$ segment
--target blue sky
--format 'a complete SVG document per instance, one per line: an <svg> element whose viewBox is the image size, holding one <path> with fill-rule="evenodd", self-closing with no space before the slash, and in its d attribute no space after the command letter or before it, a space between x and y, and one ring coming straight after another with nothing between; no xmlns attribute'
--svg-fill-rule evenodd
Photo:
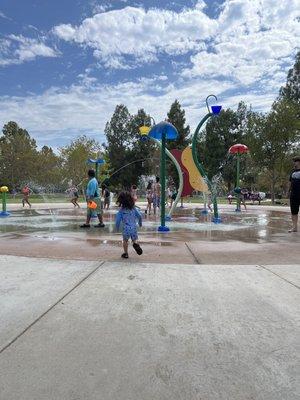
<svg viewBox="0 0 300 400"><path fill-rule="evenodd" d="M188 122L193 129L205 111L204 100L208 94L215 93L224 106L235 108L241 99L258 111L267 111L278 93L279 87L285 82L287 71L293 64L300 38L299 17L299 7L296 0L192 0L162 1L154 0L142 1L120 0L115 1L81 0L0 0L0 126L13 119L29 131L40 146L45 144L57 148L84 133L102 142L105 123L111 116L117 104L124 103L133 114L139 108L145 108L157 121L164 118L172 102L177 98L185 108Z"/></svg>

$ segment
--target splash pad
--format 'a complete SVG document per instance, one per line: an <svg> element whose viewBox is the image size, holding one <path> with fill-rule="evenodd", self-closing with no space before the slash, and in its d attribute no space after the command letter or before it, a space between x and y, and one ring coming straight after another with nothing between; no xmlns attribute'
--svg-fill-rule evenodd
<svg viewBox="0 0 300 400"><path fill-rule="evenodd" d="M142 261L190 263L196 260L205 261L206 255L210 257L210 263L223 263L231 260L232 252L237 253L243 261L243 250L252 259L265 252L265 246L274 248L271 253L275 255L282 245L282 257L291 238L287 232L290 222L288 208L251 207L247 212L236 213L232 207L225 205L221 207L223 224L214 224L213 219L213 214L203 215L200 208L189 205L183 209L177 208L169 224L171 231L162 236L157 231L157 225L159 221L159 216L143 217L143 226L139 232L140 240L145 250ZM72 210L66 207L46 208L40 205L41 208L21 210L13 210L10 217L1 221L0 234L3 244L2 254L10 254L69 259L93 259L118 260L121 243L121 235L115 231L115 214L118 209L113 209L104 214L105 229L101 230L93 227L83 231L78 227L85 217L85 210ZM193 257L199 248L200 257ZM140 205L142 212L145 205Z"/></svg>

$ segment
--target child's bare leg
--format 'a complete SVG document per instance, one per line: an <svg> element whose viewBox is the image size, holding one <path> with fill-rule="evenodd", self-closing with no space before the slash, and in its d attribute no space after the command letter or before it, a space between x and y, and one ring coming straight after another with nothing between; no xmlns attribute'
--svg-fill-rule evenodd
<svg viewBox="0 0 300 400"><path fill-rule="evenodd" d="M128 240L123 239L123 245L124 253L127 254L128 254Z"/></svg>

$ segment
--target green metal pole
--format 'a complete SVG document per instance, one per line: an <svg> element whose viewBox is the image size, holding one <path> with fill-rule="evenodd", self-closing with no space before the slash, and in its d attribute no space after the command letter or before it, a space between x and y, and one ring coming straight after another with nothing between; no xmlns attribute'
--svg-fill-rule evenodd
<svg viewBox="0 0 300 400"><path fill-rule="evenodd" d="M198 158L197 145L198 139L198 135L200 131L201 128L208 118L209 118L214 115L211 113L209 113L205 115L205 116L200 122L197 127L194 134L192 142L192 151L193 159L198 169L203 177L205 177L207 184L212 196L213 205L214 213L214 218L215 222L219 222L220 218L219 217L217 200L217 196L213 189L211 181L209 180L203 167Z"/></svg>
<svg viewBox="0 0 300 400"><path fill-rule="evenodd" d="M161 225L158 229L163 231L165 227L165 191L166 181L165 183L166 176L165 172L166 168L166 151L165 153L166 145L166 133L162 131L162 135L161 158L160 172L161 190Z"/></svg>
<svg viewBox="0 0 300 400"><path fill-rule="evenodd" d="M180 199L182 194L184 181L183 180L183 174L180 166L178 162L171 152L166 148L165 149L166 154L174 164L177 170L179 178L179 186L177 195L175 200L167 216L166 217L167 220L170 220L173 213ZM157 139L153 139L158 145L161 150L162 146L162 143Z"/></svg>
<svg viewBox="0 0 300 400"><path fill-rule="evenodd" d="M236 188L241 189L239 188L240 180L240 153L237 153L237 159L236 176ZM237 198L237 207L236 211L241 211L241 194L239 190L238 189Z"/></svg>
<svg viewBox="0 0 300 400"><path fill-rule="evenodd" d="M6 212L6 192L3 192L2 195L2 211L5 212Z"/></svg>

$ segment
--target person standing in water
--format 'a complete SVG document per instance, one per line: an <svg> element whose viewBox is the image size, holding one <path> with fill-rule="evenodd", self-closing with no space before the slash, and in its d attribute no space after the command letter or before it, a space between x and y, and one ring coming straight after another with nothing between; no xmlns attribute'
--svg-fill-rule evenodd
<svg viewBox="0 0 300 400"><path fill-rule="evenodd" d="M156 181L153 188L153 207L154 215L156 215L156 208L158 208L160 207L161 189L160 178L158 177L156 177Z"/></svg>
<svg viewBox="0 0 300 400"><path fill-rule="evenodd" d="M145 215L146 214L150 215L151 214L151 210L153 198L153 190L152 185L153 183L151 179L148 183L146 190L146 193L147 207L145 211Z"/></svg>
<svg viewBox="0 0 300 400"><path fill-rule="evenodd" d="M92 210L88 205L87 209L87 214L86 221L87 222L82 225L79 226L82 228L90 228L90 221L93 214L96 213L99 221L99 224L95 226L100 228L105 227L104 222L103 224L102 209L100 194L98 184L98 182L95 176L95 171L92 169L88 171L88 176L89 180L86 191L86 197L87 203L89 206L89 202L92 202L96 204L96 208Z"/></svg>
<svg viewBox="0 0 300 400"><path fill-rule="evenodd" d="M80 208L80 205L78 203L79 194L78 193L78 189L75 185L71 185L66 191L70 198L70 202L76 207Z"/></svg>
<svg viewBox="0 0 300 400"><path fill-rule="evenodd" d="M291 232L297 232L298 230L298 218L300 203L300 156L297 156L293 158L294 165L294 169L290 176L290 186L289 190L290 198L290 204L292 223L292 228L288 231Z"/></svg>
<svg viewBox="0 0 300 400"><path fill-rule="evenodd" d="M31 207L31 203L29 201L29 197L31 192L32 192L28 185L25 185L23 189L22 190L22 196L23 194L22 203L23 207L25 207L25 203L29 205L30 209Z"/></svg>
<svg viewBox="0 0 300 400"><path fill-rule="evenodd" d="M108 210L110 206L110 199L111 195L109 190L107 186L104 183L101 188L102 188L102 192L103 204L104 204L103 208Z"/></svg>

